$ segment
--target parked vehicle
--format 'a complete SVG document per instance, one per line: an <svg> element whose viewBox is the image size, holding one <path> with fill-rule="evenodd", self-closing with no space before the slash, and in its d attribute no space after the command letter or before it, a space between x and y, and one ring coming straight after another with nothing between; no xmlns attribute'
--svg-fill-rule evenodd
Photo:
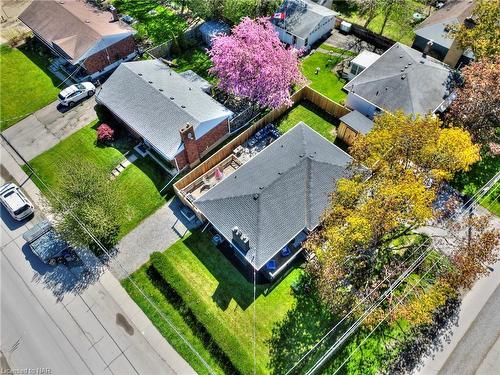
<svg viewBox="0 0 500 375"><path fill-rule="evenodd" d="M74 251L67 242L62 239L56 232L49 221L42 221L26 232L23 235L24 240L28 243L33 253L44 263L55 266L56 264L70 262L76 260L76 255Z"/></svg>
<svg viewBox="0 0 500 375"><path fill-rule="evenodd" d="M90 82L84 82L82 83L74 84L62 90L58 96L59 100L62 105L71 107L75 105L78 101L83 99L89 97L93 96L95 92L95 86Z"/></svg>
<svg viewBox="0 0 500 375"><path fill-rule="evenodd" d="M26 197L19 187L13 183L6 183L0 187L0 200L2 204L9 213L15 220L20 221L26 218L34 213L34 209L33 205Z"/></svg>

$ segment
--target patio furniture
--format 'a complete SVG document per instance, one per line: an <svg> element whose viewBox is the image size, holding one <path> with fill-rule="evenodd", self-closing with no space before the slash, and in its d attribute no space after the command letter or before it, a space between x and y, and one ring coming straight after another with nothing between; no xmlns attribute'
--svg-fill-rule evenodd
<svg viewBox="0 0 500 375"><path fill-rule="evenodd" d="M221 235L217 234L213 236L211 240L214 245L217 246L223 241Z"/></svg>
<svg viewBox="0 0 500 375"><path fill-rule="evenodd" d="M286 257L290 255L291 253L291 251L288 246L285 246L281 251L281 255L282 257Z"/></svg>
<svg viewBox="0 0 500 375"><path fill-rule="evenodd" d="M239 146L238 146L233 150L233 154L236 156L240 156L242 153L244 149L240 144Z"/></svg>
<svg viewBox="0 0 500 375"><path fill-rule="evenodd" d="M273 259L269 261L268 261L266 265L267 270L271 270L270 271L276 270L277 266L277 261Z"/></svg>

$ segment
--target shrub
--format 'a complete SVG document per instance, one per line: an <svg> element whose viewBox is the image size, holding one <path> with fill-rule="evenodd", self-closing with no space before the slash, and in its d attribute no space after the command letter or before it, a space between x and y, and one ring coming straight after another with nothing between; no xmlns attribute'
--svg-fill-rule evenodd
<svg viewBox="0 0 500 375"><path fill-rule="evenodd" d="M114 140L114 134L115 132L113 128L112 128L108 125L104 123L97 128L97 138L98 142L103 143L105 143L110 142Z"/></svg>

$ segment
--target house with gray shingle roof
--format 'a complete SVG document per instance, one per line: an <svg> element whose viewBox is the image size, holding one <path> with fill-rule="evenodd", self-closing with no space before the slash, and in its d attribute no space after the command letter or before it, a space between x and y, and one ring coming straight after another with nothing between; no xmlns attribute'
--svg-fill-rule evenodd
<svg viewBox="0 0 500 375"><path fill-rule="evenodd" d="M444 62L452 67L458 66L457 64L469 62L474 56L472 52L463 50L454 39L450 32L452 27L462 24L467 18L471 16L474 5L474 1L470 0L456 0L447 2L441 9L431 15L415 28L415 38L412 47L420 51L424 51L428 43L432 40L432 47L428 53L432 56Z"/></svg>
<svg viewBox="0 0 500 375"><path fill-rule="evenodd" d="M121 64L103 85L96 95L97 103L104 106L137 137L141 139L154 156L158 156L169 163L178 170L197 164L202 157L229 136L229 121L233 113L205 92L203 85L174 71L159 60L147 60Z"/></svg>
<svg viewBox="0 0 500 375"><path fill-rule="evenodd" d="M441 112L445 110L453 98L452 83L453 76L450 68L441 62L425 54L400 43L396 43L374 62L343 87L349 93L345 104L350 108L357 111L370 118L385 111L390 112L401 110L407 114L424 114Z"/></svg>
<svg viewBox="0 0 500 375"><path fill-rule="evenodd" d="M307 0L285 0L276 12L284 15L284 19L274 18L272 21L281 41L286 44L291 45L298 49L302 48L309 50L314 43L329 33L334 28L335 18L338 13L314 2Z"/></svg>
<svg viewBox="0 0 500 375"><path fill-rule="evenodd" d="M301 121L294 127L197 199L194 204L219 233L229 242L238 258L245 264L260 272L270 279L274 278L290 264L291 260L300 253L302 243L310 232L318 226L322 214L328 206L330 193L335 189L337 180L350 175L348 168L352 160L350 156Z"/></svg>

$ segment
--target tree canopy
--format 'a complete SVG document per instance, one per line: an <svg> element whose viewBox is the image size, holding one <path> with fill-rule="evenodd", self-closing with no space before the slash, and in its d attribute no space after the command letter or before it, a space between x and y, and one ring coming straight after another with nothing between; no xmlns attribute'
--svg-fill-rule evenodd
<svg viewBox="0 0 500 375"><path fill-rule="evenodd" d="M463 23L457 26L453 26L451 31L454 38L465 49L470 48L478 59L486 57L493 57L500 54L500 24L499 20L500 10L500 1L496 0L477 0L472 13L473 26L467 23Z"/></svg>
<svg viewBox="0 0 500 375"><path fill-rule="evenodd" d="M304 83L304 78L299 68L299 50L285 48L279 39L269 18L259 18L255 20L244 18L242 22L233 28L231 35L215 37L212 48L209 53L214 66L209 70L219 78L218 87L228 93L247 99L264 107L276 108L285 105L291 105L291 90L294 85Z"/></svg>
<svg viewBox="0 0 500 375"><path fill-rule="evenodd" d="M461 72L463 84L456 89L456 98L451 104L447 112L446 119L450 122L467 129L473 137L474 141L482 143L494 142L498 143L500 138L500 55L492 58L484 58L473 62L463 68Z"/></svg>

